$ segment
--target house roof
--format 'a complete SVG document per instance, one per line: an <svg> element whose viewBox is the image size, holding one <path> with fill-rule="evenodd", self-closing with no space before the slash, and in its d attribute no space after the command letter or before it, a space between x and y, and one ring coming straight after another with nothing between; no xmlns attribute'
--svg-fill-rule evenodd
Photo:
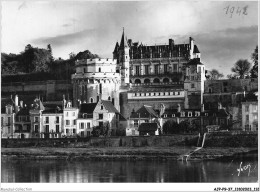
<svg viewBox="0 0 260 192"><path fill-rule="evenodd" d="M139 126L138 131L141 132L150 132L155 131L159 128L158 127L157 123L143 123Z"/></svg>
<svg viewBox="0 0 260 192"><path fill-rule="evenodd" d="M112 102L105 100L101 100L101 102L104 106L106 110L108 110L109 113L119 113L117 109L116 109L112 103Z"/></svg>
<svg viewBox="0 0 260 192"><path fill-rule="evenodd" d="M80 113L83 113L92 114L97 104L98 103L82 103L80 106Z"/></svg>
<svg viewBox="0 0 260 192"><path fill-rule="evenodd" d="M124 30L121 38L120 47L121 48L129 47L127 41L126 36L125 38Z"/></svg>
<svg viewBox="0 0 260 192"><path fill-rule="evenodd" d="M135 112L132 112L130 116L130 118L154 118L158 117L158 115L152 107L153 106L150 106L144 105Z"/></svg>
<svg viewBox="0 0 260 192"><path fill-rule="evenodd" d="M46 114L51 114L49 113L54 114L59 113L63 113L62 107L61 109L59 106L56 106L56 108L47 108L41 113Z"/></svg>
<svg viewBox="0 0 260 192"><path fill-rule="evenodd" d="M27 108L22 108L17 112L17 116L26 116L31 115L29 113L29 109Z"/></svg>
<svg viewBox="0 0 260 192"><path fill-rule="evenodd" d="M34 101L32 105L32 107L33 109L44 110L45 108L42 103L40 99L34 99Z"/></svg>

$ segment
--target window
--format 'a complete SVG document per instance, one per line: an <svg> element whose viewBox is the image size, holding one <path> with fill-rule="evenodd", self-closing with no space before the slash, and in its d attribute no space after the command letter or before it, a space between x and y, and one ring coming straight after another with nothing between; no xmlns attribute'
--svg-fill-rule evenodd
<svg viewBox="0 0 260 192"><path fill-rule="evenodd" d="M59 133L59 125L56 125L56 133Z"/></svg>
<svg viewBox="0 0 260 192"><path fill-rule="evenodd" d="M185 117L185 112L181 112L181 116L180 114L181 117Z"/></svg>
<svg viewBox="0 0 260 192"><path fill-rule="evenodd" d="M100 82L99 87L99 93L102 94L102 84Z"/></svg>
<svg viewBox="0 0 260 192"><path fill-rule="evenodd" d="M59 117L56 117L56 123L59 123Z"/></svg>
<svg viewBox="0 0 260 192"><path fill-rule="evenodd" d="M34 122L39 122L39 117L34 117Z"/></svg>
<svg viewBox="0 0 260 192"><path fill-rule="evenodd" d="M258 106L256 105L253 106L253 111L256 112L258 111Z"/></svg>
<svg viewBox="0 0 260 192"><path fill-rule="evenodd" d="M145 78L144 83L150 83L150 79L146 79Z"/></svg>
<svg viewBox="0 0 260 192"><path fill-rule="evenodd" d="M249 122L249 115L246 115L246 122Z"/></svg>
<svg viewBox="0 0 260 192"><path fill-rule="evenodd" d="M48 133L49 133L49 125L46 125L45 128L45 132Z"/></svg>
<svg viewBox="0 0 260 192"><path fill-rule="evenodd" d="M46 117L45 119L45 123L49 123L49 117Z"/></svg>
<svg viewBox="0 0 260 192"><path fill-rule="evenodd" d="M101 69L100 66L98 72L101 72Z"/></svg>
<svg viewBox="0 0 260 192"><path fill-rule="evenodd" d="M208 89L209 93L212 93L212 88L210 88Z"/></svg>
<svg viewBox="0 0 260 192"><path fill-rule="evenodd" d="M12 124L11 123L11 117L8 117L8 125Z"/></svg>
<svg viewBox="0 0 260 192"><path fill-rule="evenodd" d="M195 85L193 84L191 84L191 88L195 88Z"/></svg>
<svg viewBox="0 0 260 192"><path fill-rule="evenodd" d="M138 127L138 120L134 120L134 127Z"/></svg>
<svg viewBox="0 0 260 192"><path fill-rule="evenodd" d="M245 111L248 112L249 110L249 106L247 104L245 107Z"/></svg>
<svg viewBox="0 0 260 192"><path fill-rule="evenodd" d="M69 129L66 129L66 134L70 133L69 132Z"/></svg>
<svg viewBox="0 0 260 192"><path fill-rule="evenodd" d="M153 81L153 83L160 83L160 80L157 78L156 77Z"/></svg>
<svg viewBox="0 0 260 192"><path fill-rule="evenodd" d="M70 125L70 121L68 120L66 120L66 125Z"/></svg>
<svg viewBox="0 0 260 192"><path fill-rule="evenodd" d="M76 132L76 129L73 129L73 134L77 133Z"/></svg>
<svg viewBox="0 0 260 192"><path fill-rule="evenodd" d="M70 113L66 112L66 116L69 116L69 114Z"/></svg>
<svg viewBox="0 0 260 192"><path fill-rule="evenodd" d="M37 133L39 132L39 125L34 125L34 132Z"/></svg>
<svg viewBox="0 0 260 192"><path fill-rule="evenodd" d="M192 112L188 112L188 117L192 117Z"/></svg>
<svg viewBox="0 0 260 192"><path fill-rule="evenodd" d="M90 123L88 121L87 125L87 129L90 129Z"/></svg>
<svg viewBox="0 0 260 192"><path fill-rule="evenodd" d="M81 137L84 137L84 131L81 131Z"/></svg>
<svg viewBox="0 0 260 192"><path fill-rule="evenodd" d="M86 73L86 68L84 68L84 73Z"/></svg>
<svg viewBox="0 0 260 192"><path fill-rule="evenodd" d="M195 116L200 116L200 112L196 111L195 114Z"/></svg>
<svg viewBox="0 0 260 192"><path fill-rule="evenodd" d="M173 71L176 72L177 70L177 64L173 64Z"/></svg>
<svg viewBox="0 0 260 192"><path fill-rule="evenodd" d="M168 71L168 65L166 63L164 66L164 73L167 73Z"/></svg>
<svg viewBox="0 0 260 192"><path fill-rule="evenodd" d="M227 86L228 84L228 82L223 82L223 86Z"/></svg>
<svg viewBox="0 0 260 192"><path fill-rule="evenodd" d="M80 123L80 128L83 129L84 129L84 123L82 123L84 122Z"/></svg>
<svg viewBox="0 0 260 192"><path fill-rule="evenodd" d="M167 114L164 114L164 118L168 117L167 116Z"/></svg>
<svg viewBox="0 0 260 192"><path fill-rule="evenodd" d="M208 113L205 113L205 116L208 116Z"/></svg>
<svg viewBox="0 0 260 192"><path fill-rule="evenodd" d="M172 117L175 117L175 114L172 114Z"/></svg>
<svg viewBox="0 0 260 192"><path fill-rule="evenodd" d="M103 119L103 114L99 114L99 119Z"/></svg>
<svg viewBox="0 0 260 192"><path fill-rule="evenodd" d="M109 102L111 99L110 95L108 98Z"/></svg>
<svg viewBox="0 0 260 192"><path fill-rule="evenodd" d="M90 103L93 103L93 98L90 98Z"/></svg>
<svg viewBox="0 0 260 192"><path fill-rule="evenodd" d="M135 82L135 84L141 84L141 80L140 79L136 79Z"/></svg>
<svg viewBox="0 0 260 192"><path fill-rule="evenodd" d="M72 125L76 125L76 120L73 120L73 122L74 124Z"/></svg>
<svg viewBox="0 0 260 192"><path fill-rule="evenodd" d="M202 72L201 71L201 67L199 65L198 69L198 73Z"/></svg>
<svg viewBox="0 0 260 192"><path fill-rule="evenodd" d="M159 65L155 65L154 68L154 72L156 75L159 74Z"/></svg>
<svg viewBox="0 0 260 192"><path fill-rule="evenodd" d="M135 73L138 77L140 74L140 66L135 66L136 71L135 72Z"/></svg>
<svg viewBox="0 0 260 192"><path fill-rule="evenodd" d="M145 66L145 75L148 75L149 73L149 65L145 65L144 68Z"/></svg>
<svg viewBox="0 0 260 192"><path fill-rule="evenodd" d="M101 110L103 110L103 105L101 105Z"/></svg>
<svg viewBox="0 0 260 192"><path fill-rule="evenodd" d="M227 88L225 87L224 86L223 92L227 92Z"/></svg>

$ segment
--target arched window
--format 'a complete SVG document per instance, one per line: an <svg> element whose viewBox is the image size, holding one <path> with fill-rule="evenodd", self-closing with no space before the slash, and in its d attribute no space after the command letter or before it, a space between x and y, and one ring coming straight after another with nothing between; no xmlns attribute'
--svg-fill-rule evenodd
<svg viewBox="0 0 260 192"><path fill-rule="evenodd" d="M93 98L90 98L90 103L93 103L94 102Z"/></svg>
<svg viewBox="0 0 260 192"><path fill-rule="evenodd" d="M136 79L135 82L135 84L141 84L141 80L140 79Z"/></svg>
<svg viewBox="0 0 260 192"><path fill-rule="evenodd" d="M145 78L144 83L150 83L150 79L146 79Z"/></svg>
<svg viewBox="0 0 260 192"><path fill-rule="evenodd" d="M164 78L163 81L163 83L169 83L169 79L168 78Z"/></svg>
<svg viewBox="0 0 260 192"><path fill-rule="evenodd" d="M99 72L101 72L101 68L99 66Z"/></svg>
<svg viewBox="0 0 260 192"><path fill-rule="evenodd" d="M132 80L130 80L130 83L132 83Z"/></svg>
<svg viewBox="0 0 260 192"><path fill-rule="evenodd" d="M157 78L156 77L153 81L153 83L160 83L160 80Z"/></svg>
<svg viewBox="0 0 260 192"><path fill-rule="evenodd" d="M110 95L108 98L109 102L111 99Z"/></svg>

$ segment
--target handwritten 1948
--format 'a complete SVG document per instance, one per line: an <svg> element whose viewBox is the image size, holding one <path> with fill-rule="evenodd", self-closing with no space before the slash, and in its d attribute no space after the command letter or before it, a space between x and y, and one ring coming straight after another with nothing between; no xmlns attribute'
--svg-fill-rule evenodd
<svg viewBox="0 0 260 192"><path fill-rule="evenodd" d="M226 10L226 15L230 15L230 18L232 18L233 14L235 14L239 16L242 14L243 15L248 15L247 11L248 7L248 5L247 5L243 7L242 8L228 5L228 6L223 9Z"/></svg>

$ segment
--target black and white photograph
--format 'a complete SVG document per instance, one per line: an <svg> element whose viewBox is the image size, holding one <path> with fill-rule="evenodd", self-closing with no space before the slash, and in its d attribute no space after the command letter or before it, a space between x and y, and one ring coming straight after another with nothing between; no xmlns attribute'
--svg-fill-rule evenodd
<svg viewBox="0 0 260 192"><path fill-rule="evenodd" d="M182 0L160 1L109 1L61 0L1 0L1 7L1 167L1 191L7 192L16 191L259 191L258 172L258 34L259 1L194 1Z"/></svg>

